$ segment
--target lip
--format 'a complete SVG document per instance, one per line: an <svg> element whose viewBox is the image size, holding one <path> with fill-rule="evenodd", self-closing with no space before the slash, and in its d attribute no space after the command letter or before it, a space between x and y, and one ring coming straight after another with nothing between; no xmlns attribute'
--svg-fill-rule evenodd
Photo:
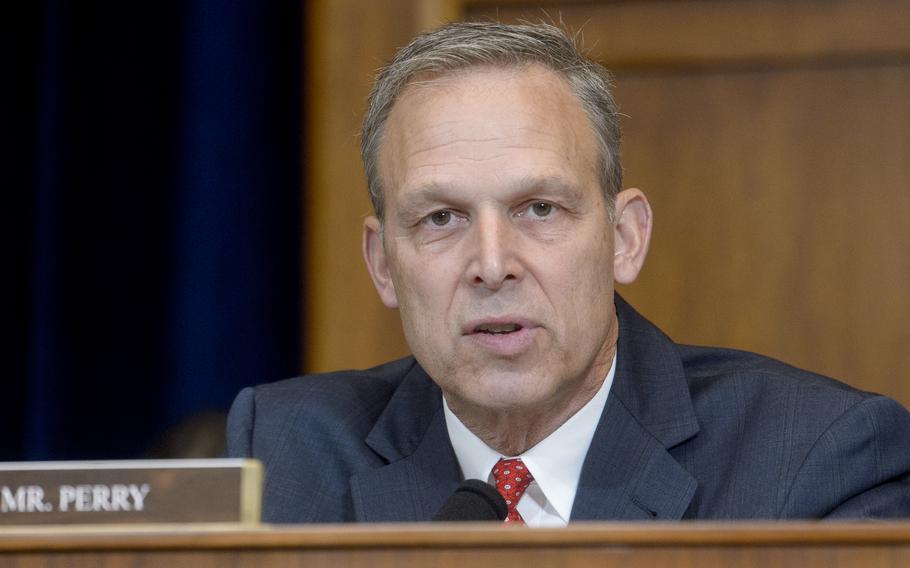
<svg viewBox="0 0 910 568"><path fill-rule="evenodd" d="M515 356L528 349L534 340L539 327L537 323L522 317L502 316L498 317L480 318L468 322L462 329L463 337L476 346L495 355L504 356ZM506 325L515 324L521 328L513 332L498 334L475 332L478 327L485 325Z"/></svg>

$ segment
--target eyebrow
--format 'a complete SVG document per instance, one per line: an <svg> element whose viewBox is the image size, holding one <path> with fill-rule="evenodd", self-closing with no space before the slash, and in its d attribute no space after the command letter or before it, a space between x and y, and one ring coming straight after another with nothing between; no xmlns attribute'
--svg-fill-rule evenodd
<svg viewBox="0 0 910 568"><path fill-rule="evenodd" d="M408 195L400 201L400 206L395 216L400 220L409 222L414 218L423 215L423 209L436 202L445 201L450 201L450 199L446 199L442 196L452 194L447 186L435 182L431 182L408 192Z"/></svg>
<svg viewBox="0 0 910 568"><path fill-rule="evenodd" d="M561 176L549 175L540 176L536 175L529 175L521 178L511 186L518 192L526 192L531 193L542 192L551 194L556 193L569 197L576 201L580 197L581 189L579 185L568 180Z"/></svg>
<svg viewBox="0 0 910 568"><path fill-rule="evenodd" d="M405 201L421 202L419 201L433 201L441 198L443 194L448 194L451 190L450 185L436 182L430 182L419 186L413 189L409 190Z"/></svg>

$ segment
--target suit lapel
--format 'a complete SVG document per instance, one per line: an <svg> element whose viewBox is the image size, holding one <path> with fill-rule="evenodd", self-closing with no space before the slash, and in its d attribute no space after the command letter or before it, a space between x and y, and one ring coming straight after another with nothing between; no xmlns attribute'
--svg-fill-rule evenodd
<svg viewBox="0 0 910 568"><path fill-rule="evenodd" d="M698 427L681 361L672 342L655 327L639 315L617 295L616 301L620 333L616 373L608 402L591 444L582 472L571 516L572 520L611 519L680 519L695 493L696 483L693 477L673 459L668 450L695 435Z"/></svg>
<svg viewBox="0 0 910 568"><path fill-rule="evenodd" d="M633 520L660 519L675 520L681 518L694 494L696 483L689 473L673 459L664 447L642 426L622 403L611 396L584 464L570 520Z"/></svg>
<svg viewBox="0 0 910 568"><path fill-rule="evenodd" d="M441 402L441 392L419 365L415 364L404 379L366 439L366 443L389 463L385 466L356 474L350 480L356 520L362 522L413 522L429 520L455 490L460 481L460 468L448 437Z"/></svg>

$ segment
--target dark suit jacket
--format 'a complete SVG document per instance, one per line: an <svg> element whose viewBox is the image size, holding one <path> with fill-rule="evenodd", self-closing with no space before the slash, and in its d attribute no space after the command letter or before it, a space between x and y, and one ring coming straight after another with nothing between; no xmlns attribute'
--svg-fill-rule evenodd
<svg viewBox="0 0 910 568"><path fill-rule="evenodd" d="M840 517L910 517L910 414L895 401L746 352L677 345L617 296L620 330L617 370L610 395L584 464L571 519L757 519ZM228 455L261 459L266 471L263 517L268 522L422 521L430 519L460 482L460 469L447 435L439 389L412 357L371 369L301 377L241 391L232 407L228 425Z"/></svg>

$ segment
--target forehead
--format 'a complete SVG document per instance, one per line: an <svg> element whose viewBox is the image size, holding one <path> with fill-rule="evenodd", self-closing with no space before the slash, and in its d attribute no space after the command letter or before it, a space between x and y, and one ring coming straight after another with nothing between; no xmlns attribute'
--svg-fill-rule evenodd
<svg viewBox="0 0 910 568"><path fill-rule="evenodd" d="M585 112L566 79L539 64L511 67L482 67L456 71L439 77L417 77L400 94L389 116L379 154L381 175L387 190L410 185L418 179L439 171L441 165L476 163L479 167L505 152L528 168L533 163L544 169L583 170L594 175L598 153L595 135ZM559 170L540 174L559 175Z"/></svg>

